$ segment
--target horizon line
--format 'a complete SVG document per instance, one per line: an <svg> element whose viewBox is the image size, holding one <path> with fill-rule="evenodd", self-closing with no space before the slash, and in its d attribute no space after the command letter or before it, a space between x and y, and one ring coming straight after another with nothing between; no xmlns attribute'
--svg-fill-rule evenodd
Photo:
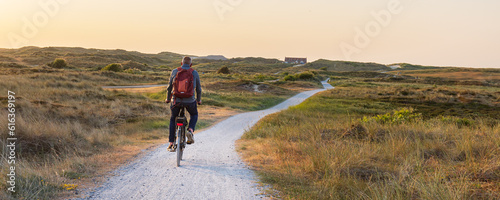
<svg viewBox="0 0 500 200"><path fill-rule="evenodd" d="M125 49L117 48L97 48L93 47L71 46L39 46L30 45L14 48L4 47L0 47L0 49L8 49L12 50L26 48L30 47L43 48L80 48L85 49L106 50L110 51L115 50L121 50L129 52L137 52L143 54L151 54L155 55L167 52L167 53L171 53L178 54L182 56L202 57L207 56L214 56L214 55L226 57L227 59L244 58L257 58L272 59L276 59L281 61L285 61L278 58L273 57L251 56L239 57L235 57L227 58L227 57L222 54L210 54L202 56L198 55L190 54L185 54L169 51L162 50L162 51L156 53L152 52L147 52L136 50ZM310 63L315 62L319 60L324 60L342 62L370 63L381 64L381 65L390 66L403 64L407 64L431 67L454 68L464 68L485 69L500 69L500 67L475 67L455 66L433 65L423 65L406 62L396 62L388 64L384 64L373 61L358 61L350 60L352 61L346 60L336 60L324 58L319 58L311 62L307 62ZM284 56L287 57L291 57L295 58L296 56Z"/></svg>

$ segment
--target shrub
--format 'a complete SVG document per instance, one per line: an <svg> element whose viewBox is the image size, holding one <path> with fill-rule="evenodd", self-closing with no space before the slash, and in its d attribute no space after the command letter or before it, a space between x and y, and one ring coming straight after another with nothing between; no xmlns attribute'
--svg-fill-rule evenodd
<svg viewBox="0 0 500 200"><path fill-rule="evenodd" d="M314 74L310 72L305 72L298 74L298 79L302 79L303 80L308 79L312 79L314 76Z"/></svg>
<svg viewBox="0 0 500 200"><path fill-rule="evenodd" d="M103 71L110 71L119 72L123 71L123 68L121 64L113 63L114 64L110 64L105 67L102 69L100 70Z"/></svg>
<svg viewBox="0 0 500 200"><path fill-rule="evenodd" d="M143 71L150 71L154 69L150 67L146 64L134 61L128 60L130 61L127 61L120 63L122 66L124 70L131 69L135 68L140 70Z"/></svg>
<svg viewBox="0 0 500 200"><path fill-rule="evenodd" d="M374 117L368 118L366 116L360 121L364 122L375 121L382 124L400 124L404 123L413 122L417 120L422 118L422 114L420 113L414 113L414 109L412 108L403 108L400 110L396 110L392 113L387 113L383 115L378 115Z"/></svg>
<svg viewBox="0 0 500 200"><path fill-rule="evenodd" d="M48 64L48 66L49 66L53 68L59 68L57 69L63 68L67 68L68 66L67 62L63 59L62 58L58 58L53 61L53 62Z"/></svg>
<svg viewBox="0 0 500 200"><path fill-rule="evenodd" d="M168 71L172 69L171 68L165 65L162 65L155 67L161 69Z"/></svg>
<svg viewBox="0 0 500 200"><path fill-rule="evenodd" d="M262 82L268 80L275 80L276 78L272 76L265 75L263 74L258 73L253 76L253 81L260 82Z"/></svg>
<svg viewBox="0 0 500 200"><path fill-rule="evenodd" d="M456 117L450 116L442 116L440 120L446 123L456 124L457 126L457 127L461 128L465 126L465 127L469 127L475 124L476 123L472 120L465 118Z"/></svg>
<svg viewBox="0 0 500 200"><path fill-rule="evenodd" d="M312 79L314 78L314 74L310 72L301 72L303 73L292 75L286 75L284 78L285 81L289 81L304 80Z"/></svg>
<svg viewBox="0 0 500 200"><path fill-rule="evenodd" d="M327 71L327 67L321 67L320 70Z"/></svg>
<svg viewBox="0 0 500 200"><path fill-rule="evenodd" d="M217 73L222 74L220 73L225 74L229 74L230 72L229 68L226 66L224 66L220 68L217 72Z"/></svg>
<svg viewBox="0 0 500 200"><path fill-rule="evenodd" d="M136 74L140 74L143 72L139 69L135 68L131 68L124 70L125 73Z"/></svg>
<svg viewBox="0 0 500 200"><path fill-rule="evenodd" d="M296 79L296 77L292 75L286 75L284 78L285 81L295 81Z"/></svg>

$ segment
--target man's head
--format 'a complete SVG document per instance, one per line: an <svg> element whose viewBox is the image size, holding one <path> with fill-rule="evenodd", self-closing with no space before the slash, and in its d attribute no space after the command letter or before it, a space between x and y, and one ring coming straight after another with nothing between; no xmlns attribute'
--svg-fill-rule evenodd
<svg viewBox="0 0 500 200"><path fill-rule="evenodd" d="M192 64L192 59L190 57L186 56L187 57L183 57L182 62L183 66L185 64L188 64L190 67Z"/></svg>

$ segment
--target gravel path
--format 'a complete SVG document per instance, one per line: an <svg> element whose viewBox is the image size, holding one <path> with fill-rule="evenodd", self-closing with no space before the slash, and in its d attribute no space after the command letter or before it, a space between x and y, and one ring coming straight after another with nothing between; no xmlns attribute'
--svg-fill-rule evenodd
<svg viewBox="0 0 500 200"><path fill-rule="evenodd" d="M224 199L259 199L264 197L258 187L254 173L242 162L235 150L235 142L243 135L244 131L255 124L263 117L300 103L318 92L334 88L325 81L323 84L325 88L316 90L303 92L270 109L239 114L231 117L217 124L205 131L195 134L195 144L187 146L180 168L175 166L176 154L167 151L167 145L163 145L151 152L114 172L115 176L112 177L100 187L89 193L87 199L115 199L119 200L128 199L209 199L217 200Z"/></svg>

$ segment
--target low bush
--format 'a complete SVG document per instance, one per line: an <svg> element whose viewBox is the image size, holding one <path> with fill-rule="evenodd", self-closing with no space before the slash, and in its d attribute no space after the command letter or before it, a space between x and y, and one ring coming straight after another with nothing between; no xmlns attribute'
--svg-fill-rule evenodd
<svg viewBox="0 0 500 200"><path fill-rule="evenodd" d="M295 76L291 75L286 75L284 78L285 81L293 81L297 80Z"/></svg>
<svg viewBox="0 0 500 200"><path fill-rule="evenodd" d="M447 123L454 124L458 127L460 128L465 127L469 127L474 125L476 123L472 120L467 118L463 118L450 116L442 116L441 119L441 121Z"/></svg>
<svg viewBox="0 0 500 200"><path fill-rule="evenodd" d="M275 80L276 78L272 76L267 75L258 73L259 74L257 74L253 76L253 80L257 82L262 82L270 80Z"/></svg>
<svg viewBox="0 0 500 200"><path fill-rule="evenodd" d="M409 123L414 122L422 118L422 114L420 113L414 113L414 109L412 108L403 108L400 110L395 110L395 111L391 113L387 113L383 115L378 115L374 117L369 118L365 116L361 121L364 122L377 121L375 122L386 124L396 124Z"/></svg>
<svg viewBox="0 0 500 200"><path fill-rule="evenodd" d="M230 74L230 71L228 67L226 66L224 66L220 68L217 72L217 73L222 74Z"/></svg>
<svg viewBox="0 0 500 200"><path fill-rule="evenodd" d="M67 61L61 58L59 58L55 59L52 63L46 64L50 67L59 69L63 68L67 68L68 66L67 62L65 62Z"/></svg>
<svg viewBox="0 0 500 200"><path fill-rule="evenodd" d="M142 71L140 69L134 68L130 68L123 71L126 73L135 74L142 74Z"/></svg>
<svg viewBox="0 0 500 200"><path fill-rule="evenodd" d="M110 71L119 72L123 71L123 69L122 65L117 63L112 63L114 64L110 64L100 70L103 71Z"/></svg>
<svg viewBox="0 0 500 200"><path fill-rule="evenodd" d="M314 78L316 76L311 72L304 72L293 75L286 75L284 78L285 81L289 81L304 80L310 80Z"/></svg>
<svg viewBox="0 0 500 200"><path fill-rule="evenodd" d="M298 79L305 80L314 78L314 74L310 72L303 72L299 74L298 75Z"/></svg>

